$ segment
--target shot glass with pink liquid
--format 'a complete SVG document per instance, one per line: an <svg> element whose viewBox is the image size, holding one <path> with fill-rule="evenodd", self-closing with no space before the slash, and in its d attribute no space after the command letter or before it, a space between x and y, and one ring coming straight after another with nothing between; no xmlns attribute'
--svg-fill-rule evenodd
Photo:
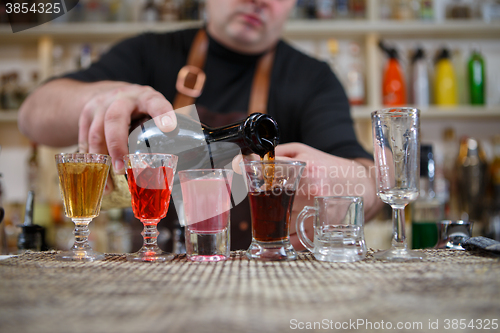
<svg viewBox="0 0 500 333"><path fill-rule="evenodd" d="M191 261L209 262L225 260L230 257L230 228L231 186L233 174L233 170L219 169L200 169L198 170L186 170L178 173L183 197L185 218L186 254Z"/></svg>

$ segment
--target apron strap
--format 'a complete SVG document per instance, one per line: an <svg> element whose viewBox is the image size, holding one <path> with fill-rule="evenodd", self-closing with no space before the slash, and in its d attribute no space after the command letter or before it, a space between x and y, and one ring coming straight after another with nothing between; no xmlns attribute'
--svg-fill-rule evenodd
<svg viewBox="0 0 500 333"><path fill-rule="evenodd" d="M202 92L206 77L203 70L208 50L208 37L204 29L200 29L197 33L190 49L186 65L179 71L176 84L177 93L173 105L175 110L195 103L196 98L200 96ZM254 75L251 90L248 111L249 115L256 112L263 113L267 113L267 106L272 67L274 62L275 48L264 54L258 61Z"/></svg>

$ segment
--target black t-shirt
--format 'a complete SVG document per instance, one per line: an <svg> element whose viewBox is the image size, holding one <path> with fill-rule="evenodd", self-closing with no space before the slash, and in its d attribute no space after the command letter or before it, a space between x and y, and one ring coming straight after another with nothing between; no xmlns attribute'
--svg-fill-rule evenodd
<svg viewBox="0 0 500 333"><path fill-rule="evenodd" d="M356 138L350 113L348 100L342 86L327 64L304 54L283 41L279 41L276 48L275 58L272 70L267 112L278 122L280 129L280 143L300 142L334 155L345 158L372 157L361 147ZM80 81L91 82L103 80L123 81L152 87L163 94L172 103L176 94L175 84L179 70L185 65L191 44L198 29L189 29L180 31L164 33L147 33L120 42L87 69L65 76ZM196 102L201 122L214 127L230 124L246 117L255 67L261 55L244 55L231 51L217 42L209 36L209 47L205 67L206 80L203 92ZM245 201L236 207L243 211L244 221L234 221L232 212L232 249L247 248L250 241L248 203Z"/></svg>

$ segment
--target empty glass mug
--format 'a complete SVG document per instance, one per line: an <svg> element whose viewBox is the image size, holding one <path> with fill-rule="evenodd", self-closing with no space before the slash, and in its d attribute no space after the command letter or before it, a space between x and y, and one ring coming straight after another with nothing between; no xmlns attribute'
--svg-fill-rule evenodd
<svg viewBox="0 0 500 333"><path fill-rule="evenodd" d="M314 257L319 261L338 262L352 262L361 260L365 258L367 251L364 235L364 221L363 202L362 197L350 196L320 196L314 199L315 206L305 206L297 218L296 224L296 228L299 239L306 248L313 253ZM314 243L306 236L304 221L310 217L314 217Z"/></svg>

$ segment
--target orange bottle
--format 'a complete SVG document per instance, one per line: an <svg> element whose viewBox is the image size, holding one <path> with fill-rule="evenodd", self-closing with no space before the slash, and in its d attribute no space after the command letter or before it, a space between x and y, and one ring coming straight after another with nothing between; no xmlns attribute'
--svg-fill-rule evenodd
<svg viewBox="0 0 500 333"><path fill-rule="evenodd" d="M379 45L389 58L384 72L382 85L383 103L384 106L401 106L406 104L406 88L402 70L399 63L396 49L387 47L381 42Z"/></svg>

